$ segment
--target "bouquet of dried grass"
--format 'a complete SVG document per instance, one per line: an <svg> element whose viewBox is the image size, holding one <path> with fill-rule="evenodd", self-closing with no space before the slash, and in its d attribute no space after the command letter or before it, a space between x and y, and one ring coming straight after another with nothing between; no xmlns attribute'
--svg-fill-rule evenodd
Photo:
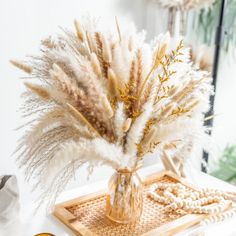
<svg viewBox="0 0 236 236"><path fill-rule="evenodd" d="M203 125L204 112L208 109L208 98L212 91L211 80L207 73L194 68L190 62L188 50L183 47L182 41L173 50L170 45L169 35L159 35L152 43L146 44L144 33L137 33L132 25L120 27L117 21L114 30L100 29L98 21L84 20L84 22L75 21L76 33L64 30L63 34L55 39L49 38L42 41L41 55L32 57L27 63L11 61L14 65L29 74L25 84L27 90L24 95L26 100L23 110L25 117L34 117L26 124L28 128L17 149L19 156L18 160L20 167L25 167L26 179L36 178L37 182L36 187L43 187L44 191L43 199L47 198L50 206L54 201L56 197L74 175L74 171L87 164L91 173L95 166L103 164L115 169L126 168L133 170L140 168L146 153L158 150L163 159L165 166L181 172L182 165L196 142L201 142L206 134ZM175 161L179 165L179 169L174 165Z"/></svg>

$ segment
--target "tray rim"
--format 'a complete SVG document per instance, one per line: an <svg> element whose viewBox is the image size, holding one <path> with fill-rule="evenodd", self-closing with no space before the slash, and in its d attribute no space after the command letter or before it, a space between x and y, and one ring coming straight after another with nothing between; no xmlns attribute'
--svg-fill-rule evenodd
<svg viewBox="0 0 236 236"><path fill-rule="evenodd" d="M64 202L56 204L52 213L56 218L67 226L75 235L90 236L99 236L94 233L80 222L77 219L73 214L66 209L68 207L79 202L81 203L106 195L106 189L102 189L102 190L80 196ZM154 236L158 235L163 236L170 236L174 234L178 233L198 223L207 216L206 215L198 214L188 214L177 219L171 222L165 224L157 228L151 230L141 235L142 236ZM149 185L156 180L165 176L167 176L181 183L187 187L197 191L197 188L192 186L191 184L186 181L186 179L180 177L170 171L163 170L155 173L150 174L144 177L140 177L144 185Z"/></svg>

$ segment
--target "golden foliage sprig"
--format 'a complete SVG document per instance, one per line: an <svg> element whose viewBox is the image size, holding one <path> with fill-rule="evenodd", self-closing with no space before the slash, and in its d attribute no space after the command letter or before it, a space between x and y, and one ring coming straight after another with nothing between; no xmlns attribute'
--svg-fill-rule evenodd
<svg viewBox="0 0 236 236"><path fill-rule="evenodd" d="M177 72L176 71L172 71L169 69L172 64L177 62L179 63L183 62L177 58L182 55L183 55L181 51L183 49L184 45L182 39L178 44L176 49L172 51L170 55L166 54L165 55L166 49L166 45L163 46L157 56L155 60L154 67L153 67L148 75L153 72L153 70L158 68L158 66L162 66L162 74L158 73L158 78L160 82L160 83L156 92L156 97L154 102L154 106L155 105L161 100L169 97L168 94L171 88L170 86L163 87L163 84L168 81L171 77L173 75ZM146 132L144 132L144 137L155 123L154 120L156 119L150 119L148 123L147 122ZM160 94L161 90L164 92L161 96ZM149 91L148 96L150 93Z"/></svg>
<svg viewBox="0 0 236 236"><path fill-rule="evenodd" d="M141 89L142 91L142 84L143 80L142 75L142 66L143 68L142 61L142 53L140 49L138 49L136 54L133 60L132 61L130 71L130 77L128 83L125 85L123 90L119 88L120 96L120 100L124 102L126 108L127 116L132 118L133 119L137 118L142 112L138 99L140 91Z"/></svg>

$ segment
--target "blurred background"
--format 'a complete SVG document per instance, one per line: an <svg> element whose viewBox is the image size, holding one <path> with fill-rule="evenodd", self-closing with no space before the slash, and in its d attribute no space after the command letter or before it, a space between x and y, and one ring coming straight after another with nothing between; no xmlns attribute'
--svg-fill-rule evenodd
<svg viewBox="0 0 236 236"><path fill-rule="evenodd" d="M26 54L37 54L40 40L60 32L59 25L73 30L73 20L77 17L88 14L99 16L115 25L115 15L120 19L126 19L134 21L138 30L147 30L147 40L151 40L155 35L169 31L174 40L184 39L185 44L191 48L191 55L195 64L201 68L212 72L213 68L215 45L215 37L221 10L221 0L201 1L196 1L198 5L180 5L181 1L149 0L101 0L97 1L87 0L20 0L1 0L0 15L0 104L1 109L0 122L0 175L7 174L17 174L23 198L28 196L29 187L24 181L21 173L16 168L12 154L15 149L18 137L22 135L20 131L13 130L23 123L18 110L21 103L20 95L24 90L23 83L18 78L23 74L11 66L9 62L10 59L23 59ZM229 182L235 182L236 174L236 82L235 76L236 72L236 29L236 0L228 0L224 10L223 19L222 41L220 47L216 92L214 108L214 121L212 131L212 136L215 148L213 153L209 158L209 165L208 172ZM110 168L103 167L96 170L89 180L86 179L85 168L78 176L78 180L70 184L69 188L110 177L112 172ZM202 153L200 152L198 157L191 157L194 168L201 170ZM146 160L146 165L150 165L159 161L154 153Z"/></svg>

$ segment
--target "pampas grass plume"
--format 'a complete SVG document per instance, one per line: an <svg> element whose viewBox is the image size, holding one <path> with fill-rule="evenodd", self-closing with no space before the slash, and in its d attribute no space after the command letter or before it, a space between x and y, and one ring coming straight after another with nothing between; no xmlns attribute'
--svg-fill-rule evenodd
<svg viewBox="0 0 236 236"><path fill-rule="evenodd" d="M29 66L25 64L15 60L10 60L10 63L16 67L29 74L31 74L33 70L32 67Z"/></svg>
<svg viewBox="0 0 236 236"><path fill-rule="evenodd" d="M41 86L36 85L28 82L25 82L24 85L34 93L44 100L49 100L50 98L51 97L49 92Z"/></svg>
<svg viewBox="0 0 236 236"><path fill-rule="evenodd" d="M78 20L74 20L74 24L76 31L78 39L82 42L83 42L84 38L84 33L81 25L79 21Z"/></svg>

